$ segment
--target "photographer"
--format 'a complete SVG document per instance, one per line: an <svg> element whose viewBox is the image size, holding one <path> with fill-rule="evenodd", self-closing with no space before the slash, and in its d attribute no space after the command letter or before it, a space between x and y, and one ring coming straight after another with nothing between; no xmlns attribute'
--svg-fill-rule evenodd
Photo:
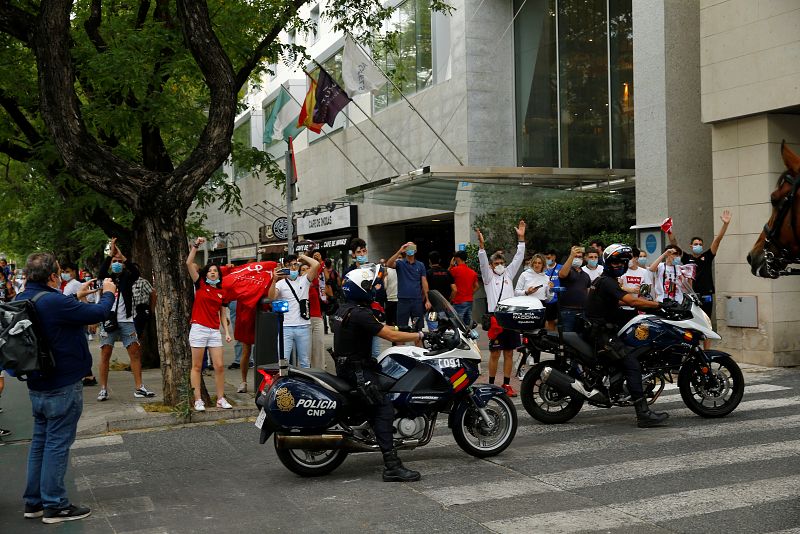
<svg viewBox="0 0 800 534"><path fill-rule="evenodd" d="M273 300L284 300L288 302L289 310L284 316L284 357L289 361L293 349L296 349L298 367L310 368L311 332L311 326L309 302L309 292L318 274L320 267L320 263L307 255L301 254L299 256L289 255L284 262L288 269L275 269L269 290L269 298ZM300 263L307 265L309 269L300 277Z"/></svg>

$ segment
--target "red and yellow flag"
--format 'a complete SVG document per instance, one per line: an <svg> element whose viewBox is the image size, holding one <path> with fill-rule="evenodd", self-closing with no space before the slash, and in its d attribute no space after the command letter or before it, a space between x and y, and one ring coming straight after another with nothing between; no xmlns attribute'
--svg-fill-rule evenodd
<svg viewBox="0 0 800 534"><path fill-rule="evenodd" d="M305 127L314 132L315 133L320 133L323 124L314 123L313 118L314 109L316 106L316 98L317 84L315 80L309 77L311 81L309 89L306 96L298 118L297 127L300 128Z"/></svg>

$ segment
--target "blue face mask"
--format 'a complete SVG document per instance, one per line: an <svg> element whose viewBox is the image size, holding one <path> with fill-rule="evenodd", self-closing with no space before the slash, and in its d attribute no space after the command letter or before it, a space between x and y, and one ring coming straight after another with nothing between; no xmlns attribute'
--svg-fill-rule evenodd
<svg viewBox="0 0 800 534"><path fill-rule="evenodd" d="M409 256L414 256L416 252L416 249L407 249L406 251L406 255Z"/></svg>
<svg viewBox="0 0 800 534"><path fill-rule="evenodd" d="M546 262L547 267L552 267L554 264L554 260L550 259L547 259Z"/></svg>
<svg viewBox="0 0 800 534"><path fill-rule="evenodd" d="M360 264L366 264L368 261L368 257L365 253L365 255L357 255L356 258L356 262Z"/></svg>
<svg viewBox="0 0 800 534"><path fill-rule="evenodd" d="M206 282L208 285L215 286L221 281L217 279L211 280L213 279L206 278Z"/></svg>
<svg viewBox="0 0 800 534"><path fill-rule="evenodd" d="M674 257L672 263L674 266L678 266L681 265L681 259L677 257L675 259Z"/></svg>
<svg viewBox="0 0 800 534"><path fill-rule="evenodd" d="M648 263L648 259L645 257L640 257L638 260L638 264L643 267L646 267Z"/></svg>
<svg viewBox="0 0 800 534"><path fill-rule="evenodd" d="M593 268L597 267L598 263L598 260L588 260L587 263L588 266L592 268Z"/></svg>
<svg viewBox="0 0 800 534"><path fill-rule="evenodd" d="M692 247L692 251L693 253L698 255L702 253L703 252L703 248L702 245L693 245Z"/></svg>
<svg viewBox="0 0 800 534"><path fill-rule="evenodd" d="M291 270L289 275L289 279L293 281L297 279L299 275L299 271L293 270Z"/></svg>
<svg viewBox="0 0 800 534"><path fill-rule="evenodd" d="M112 262L111 267L111 271L115 274L120 274L123 270L123 264L120 262Z"/></svg>
<svg viewBox="0 0 800 534"><path fill-rule="evenodd" d="M63 272L61 274L62 281L68 282L71 280L71 276L69 273Z"/></svg>

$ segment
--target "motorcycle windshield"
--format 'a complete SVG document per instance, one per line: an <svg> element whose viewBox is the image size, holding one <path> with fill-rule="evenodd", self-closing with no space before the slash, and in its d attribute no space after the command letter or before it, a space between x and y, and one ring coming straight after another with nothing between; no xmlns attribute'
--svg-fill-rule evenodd
<svg viewBox="0 0 800 534"><path fill-rule="evenodd" d="M468 334L469 330L464 324L448 300L441 295L437 290L428 291L428 298L433 310L436 312L439 319L445 318L450 321L452 325L464 332Z"/></svg>

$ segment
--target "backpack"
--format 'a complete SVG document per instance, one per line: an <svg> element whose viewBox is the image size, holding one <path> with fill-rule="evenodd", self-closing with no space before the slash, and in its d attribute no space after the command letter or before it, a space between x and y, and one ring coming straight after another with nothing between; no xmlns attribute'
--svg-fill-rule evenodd
<svg viewBox="0 0 800 534"><path fill-rule="evenodd" d="M35 373L47 373L55 370L55 361L41 328L34 304L48 292L43 291L38 293L31 300L17 300L10 302L0 302L0 368L8 371L22 380L23 376Z"/></svg>

